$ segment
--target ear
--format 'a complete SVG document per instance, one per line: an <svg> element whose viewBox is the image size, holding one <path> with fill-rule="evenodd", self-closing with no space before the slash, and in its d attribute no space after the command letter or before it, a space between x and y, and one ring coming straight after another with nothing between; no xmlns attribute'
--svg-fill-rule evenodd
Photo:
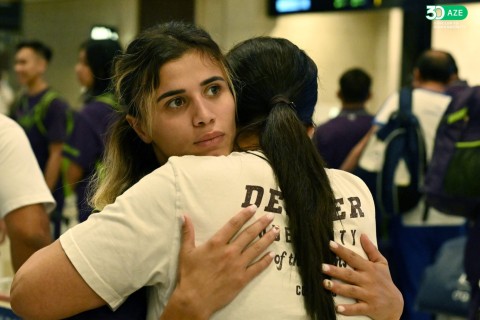
<svg viewBox="0 0 480 320"><path fill-rule="evenodd" d="M48 67L48 63L44 58L40 57L38 57L38 62L37 64L39 73L43 75L44 74L46 73Z"/></svg>
<svg viewBox="0 0 480 320"><path fill-rule="evenodd" d="M315 129L313 125L311 125L307 127L307 134L310 138L311 139L312 139L314 135Z"/></svg>
<svg viewBox="0 0 480 320"><path fill-rule="evenodd" d="M371 91L370 90L365 101L367 101L371 99L373 95Z"/></svg>
<svg viewBox="0 0 480 320"><path fill-rule="evenodd" d="M420 72L418 68L414 68L413 73L412 86L415 87L419 87L417 86L421 83L422 79Z"/></svg>
<svg viewBox="0 0 480 320"><path fill-rule="evenodd" d="M130 115L126 115L126 119L129 124L144 143L148 144L152 142L152 140L151 136L147 133L143 127L137 119Z"/></svg>
<svg viewBox="0 0 480 320"><path fill-rule="evenodd" d="M336 94L336 95L338 99L343 100L343 97L341 91L342 90L338 90Z"/></svg>

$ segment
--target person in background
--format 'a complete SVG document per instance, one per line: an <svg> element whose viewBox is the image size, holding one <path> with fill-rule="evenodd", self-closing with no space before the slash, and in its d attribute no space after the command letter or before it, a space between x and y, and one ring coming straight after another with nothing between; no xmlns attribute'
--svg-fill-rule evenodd
<svg viewBox="0 0 480 320"><path fill-rule="evenodd" d="M14 94L12 89L9 84L3 76L3 72L0 68L0 114L2 114L7 115L9 112L10 106L14 100Z"/></svg>
<svg viewBox="0 0 480 320"><path fill-rule="evenodd" d="M254 124L253 131L245 130L238 144L251 150L226 157L171 157L169 162L165 163L171 155L200 154L205 153L213 155L227 154L231 151L234 133L233 115L234 111L233 100L229 89L227 73L219 62L222 58L216 45L211 44L202 48L201 43L205 46L205 42L195 42L194 49L189 49L188 38L200 32L194 28L193 32L187 27L188 32L179 38L173 36L182 29L183 25L174 23L164 26L169 32L166 38L157 35L157 30L153 29L146 32L129 46L130 52L127 48L127 53L118 68L116 74L119 78L117 88L120 88L122 98L125 106L126 117L122 117L115 128L112 135L117 142L116 147L133 148L134 153L126 152L126 157L118 155L118 149L112 147L112 151L116 154L115 161L132 161L132 157L148 157L143 161L138 162L141 166L133 167L138 173L125 171L125 165L117 166L110 166L108 162L106 167L122 173L124 178L127 172L135 180L141 179L138 184L126 191L129 186L125 181L118 181L114 187L110 181L102 180L102 184L109 187L101 189L101 196L96 200L100 208L111 202L110 198L116 193L115 189L120 189L122 194L114 205L105 207L101 213L91 215L88 220L69 230L62 237L62 243L70 254L68 260L58 241L54 246L40 252L31 259L29 266L24 267L21 275L17 275L12 291L13 298L12 306L23 311L28 314L28 309L38 309L31 304L32 300L28 296L39 298L48 301L56 301L52 308L44 309L45 317L54 317L83 308L88 308L109 301L113 307L123 300L122 296L135 286L156 283L157 279L162 282L165 274L169 279L166 284L169 288L167 295L171 293L176 284L175 277L176 263L175 257L170 258L161 248L156 255L156 248L165 244L169 247L168 252L178 252L179 244L178 227L182 222L182 217L176 209L176 205L171 207L172 203L167 201L172 195L171 190L185 190L185 192L173 192L183 199L178 204L184 203L180 211L198 211L190 213L195 216L194 222L208 217L209 224L200 224L200 243L210 236L208 230L216 230L217 226L222 224L222 219L212 218L212 214L225 218L229 218L222 212L229 211L227 207L235 206L235 201L230 201L227 197L235 197L235 193L223 187L225 177L231 176L232 170L224 166L229 162L243 161L250 169L242 172L249 173L242 179L253 178L275 180L273 174L269 179L265 174L270 166L263 158L260 152L253 150L258 149L257 131ZM76 254L70 251L71 247L66 242L74 232L75 243L81 247L93 245L98 253L102 253L103 258L90 260L90 262L101 263L100 260L104 260L106 252L112 253L121 251L100 250L98 245L85 240L98 231L102 233L101 237L92 237L98 242L115 244L107 239L109 232L114 232L117 237L122 234L128 238L128 234L136 234L137 222L141 224L141 237L135 236L135 241L122 242L127 247L122 247L121 253L147 254L153 250L152 260L148 259L149 263L154 262L153 269L160 268L155 273L144 258L132 259L124 257L121 264L115 263L115 272L103 263L101 269L105 267L109 272L101 272L101 277L120 276L123 280L119 282L105 279L110 285L121 286L114 290L122 295L119 300L112 296L116 303L106 297L100 298L88 285L93 285L100 290L101 283L94 281L87 285L69 261L75 260L74 265L81 262L75 258ZM293 90L292 100L281 99L260 103L259 107L265 104L266 109L260 111L260 115L271 108L278 107L273 113L279 116L282 124L282 118L287 119L289 124L297 124L297 135L287 139L299 140L306 142L299 147L304 148L313 156L314 167L313 176L321 175L322 168L318 155L306 133L312 131L307 124L311 119L316 99L316 73L316 68L308 70L314 74L305 79L305 69L301 68L302 81L308 80L307 91L313 88L312 95L307 94L296 96L296 88L289 85L287 90ZM355 212L366 218L352 221L344 220L342 224L356 223L362 225L370 222L374 214L369 206L368 191L364 194L365 190L359 180L350 175L350 190L358 188L354 193L365 201L361 201L367 214L357 212L360 208L356 207ZM331 208L319 211L326 215L324 219L315 220L316 214L310 214L311 210L297 210L306 214L306 219L313 219L316 224L323 225L325 220L334 219L328 213L333 215L335 211L333 195L328 183L315 184L316 188L322 189L327 199L331 193L331 201L319 201L321 205L331 206ZM150 295L152 303L149 308L149 318L156 319L165 303L157 294L167 288L163 285L155 285ZM307 313L318 314L319 310L325 307L334 318L332 299L321 292L320 297L326 297L325 303L317 304L321 299L314 299L307 303ZM43 271L52 267L62 269L70 276L53 279L41 276ZM128 270L131 263L142 263L142 272L137 272L135 277L124 277L120 274L122 270ZM332 183L337 193L345 185L339 181L343 179L348 180L347 174L330 172L330 175L336 176ZM173 180L169 178L165 181L161 178L172 173L171 169L175 170L178 183L184 186L179 189L175 188L171 189L171 182L177 179L172 176ZM310 276L321 278L318 274L318 265L314 268L313 263L321 263L322 258L309 261L309 268L312 272ZM121 209L124 205L133 206L126 211L133 213L126 215L113 214L116 218L111 220L110 210L120 209L120 212L126 212ZM238 296L233 302L220 312L230 312L231 308L238 308L243 299ZM304 311L301 295L291 301L295 304L300 303L299 308L292 309L288 308L289 312L300 311L303 315ZM271 305L258 304L258 298L251 307L262 308L266 311L265 315L271 315ZM38 280L50 282L49 288L54 289L38 294L45 286L39 286ZM328 241L322 242L313 241L309 243L314 246L318 245L327 246L322 252L328 256ZM181 41L179 51L173 50L167 45L171 41ZM208 188L195 188L187 181L201 181ZM294 238L303 232L297 233L295 228L279 246L289 242L290 236ZM285 263L282 275L286 272L291 276L290 268L295 268L295 258L289 268ZM267 278L274 277L279 275L275 269L269 268ZM140 246L148 251L138 250L139 241L143 239L148 241L148 245ZM315 282L308 282L303 280L307 287L305 291L309 292L309 288L316 287ZM317 236L329 237L329 232L320 233L318 228L314 228ZM122 223L117 227L112 228L107 225L115 220ZM145 54L154 59L138 59L136 54ZM267 154L278 152L267 143ZM276 133L266 139L279 139L283 134ZM160 165L163 165L152 174L147 176L145 170L153 170ZM289 300L295 294L291 291L282 298ZM162 58L166 51L172 57L164 62ZM215 179L221 176L222 183L209 182L209 179ZM260 286L258 294L263 290L272 291L271 287ZM298 120L295 115L296 109L302 110L300 113L302 120ZM169 272L159 271L168 265L167 261L174 263L168 267ZM273 228L266 234L270 235L277 234L277 228ZM155 199L155 206L161 205L154 210L149 199ZM318 190L310 190L315 199L319 194ZM293 186L282 188L283 193L290 189L297 190ZM242 308L242 312L256 312L250 308ZM138 83L152 83L152 86L138 86ZM205 210L201 208L215 204L215 208ZM200 175L204 178L211 177L208 179L193 179L196 175ZM199 33L210 43L211 39L203 33ZM302 204L295 204L289 212L294 214L296 206ZM247 290L242 297L249 297L251 290ZM275 128L276 122L274 121L266 127ZM277 304L277 308L286 308L286 304ZM203 194L202 201L196 201L201 192ZM282 225L283 215L276 217ZM252 173L259 170L265 173L258 175ZM172 128L183 128L177 132L172 132ZM225 174L217 171L227 169L229 173ZM108 263L114 263L115 259L108 258ZM343 213L339 211L339 219L343 219ZM284 48L287 42L281 44L278 48ZM247 207L250 200L245 199L244 203ZM131 286L125 280L135 281ZM68 286L61 285L62 281L67 281ZM190 179L184 180L189 174L193 174ZM120 227L124 224L132 226L126 228ZM243 182L236 181L236 185L243 185ZM87 236L81 240L76 236ZM185 142L185 146L180 145L181 140ZM46 262L45 258L50 262L45 265L42 261ZM288 195L286 199L292 199L292 195ZM300 202L311 204L309 200ZM167 235L172 232L177 235L171 236ZM311 256L313 251L309 251L307 256ZM280 78L295 81L288 77ZM42 305L44 302L33 299ZM124 143L125 139L129 140L129 144ZM160 82L160 78L169 80ZM188 171L188 175L184 175L184 170ZM157 180L157 174L160 174L160 180ZM316 180L312 176L306 179ZM245 190L240 191L241 198ZM164 139L166 134L171 139ZM142 215L146 215L147 219L141 218ZM180 119L189 120L183 123ZM156 219L164 220L155 223ZM389 310L395 314L394 308ZM347 242L342 236L341 241ZM187 168L197 168L192 171ZM206 196L212 201L206 201ZM277 207L274 201L271 205ZM156 105L153 110L151 104ZM352 211L348 219L352 218ZM149 213L150 209L156 212ZM393 305L398 306L395 300ZM89 250L88 256L93 252ZM199 134L192 135L195 131ZM263 145L262 138L259 142ZM290 155L295 157L295 152ZM181 28L175 32L175 28ZM293 105L288 101L294 101ZM353 182L359 182L358 186ZM165 228L158 231L157 228ZM63 290L69 290L68 294ZM248 121L241 126L247 125ZM144 283L147 278L151 279ZM301 257L297 259L304 261ZM328 177L323 173L324 178ZM150 236L154 237L149 241ZM304 179L300 179L305 184ZM256 181L261 185L261 181ZM52 259L57 262L52 263ZM62 291L61 295L56 295ZM192 140L193 144L188 142ZM32 289L38 292L30 291ZM319 174L316 170L320 170Z"/></svg>
<svg viewBox="0 0 480 320"><path fill-rule="evenodd" d="M9 68L9 57L6 50L0 50L0 114L8 115L9 111L11 105L14 100L14 93L10 85L6 76L6 72Z"/></svg>
<svg viewBox="0 0 480 320"><path fill-rule="evenodd" d="M111 90L112 62L116 55L122 52L122 48L119 42L114 40L95 40L89 39L81 45L75 70L80 84L85 88L84 99L84 105L76 115L74 128L65 145L63 155L68 161L66 176L66 181L71 190L75 192L76 196L79 222L85 221L94 209L89 206L87 199L87 187L98 165L100 165L104 150L107 131L115 116L117 103Z"/></svg>
<svg viewBox="0 0 480 320"><path fill-rule="evenodd" d="M424 320L431 319L433 315L415 310L415 300L420 284L422 275L426 267L432 264L439 249L445 241L465 234L465 218L445 214L431 207L427 208L424 200L420 200L417 206L407 213L392 218L389 226L390 230L391 248L390 263L395 266L392 273L394 281L402 293L405 300L405 306L402 319L415 320ZM445 52L431 49L423 52L417 59L413 73L412 111L418 118L423 132L426 149L427 165L430 160L433 150L433 145L437 128L452 98L448 93L448 86L452 78L452 57ZM352 151L345 163L351 168L355 166L365 147L369 137L375 130L387 123L390 115L398 109L399 94L395 93L388 98L375 117L373 128Z"/></svg>
<svg viewBox="0 0 480 320"><path fill-rule="evenodd" d="M0 182L0 218L3 219L10 242L10 248L13 270L17 271L24 262L37 250L51 243L50 227L48 214L55 208L55 202L46 184L31 147L23 129L11 119L4 115L0 115L0 171L2 175Z"/></svg>
<svg viewBox="0 0 480 320"><path fill-rule="evenodd" d="M341 102L341 110L339 115L316 128L313 140L322 157L326 163L327 167L332 168L339 169L345 159L351 150L361 139L368 131L372 125L373 116L366 111L365 104L371 96L371 77L363 70L359 68L354 68L346 71L342 74L339 80L339 90L337 95Z"/></svg>
<svg viewBox="0 0 480 320"><path fill-rule="evenodd" d="M468 224L467 241L465 249L465 259L464 261L467 278L470 283L471 287L470 306L468 318L470 320L476 320L480 319L480 259L478 259L478 244L480 241L480 220L477 215L476 219L469 219ZM458 67L455 60L451 54L447 52L445 53L450 61L452 73L449 83L446 90L447 94L452 95L453 99L458 95L462 93L465 89L469 88L467 81L460 78L459 75ZM470 118L479 119L480 115L480 105L476 105L469 115ZM477 212L480 212L480 208L477 208Z"/></svg>
<svg viewBox="0 0 480 320"><path fill-rule="evenodd" d="M54 238L59 236L64 197L61 174L62 150L69 128L73 123L68 105L57 92L50 88L44 76L52 57L52 50L40 41L23 41L16 46L15 61L15 71L19 83L23 86L24 92L15 102L11 111L11 117L24 128L40 167L44 174L45 180L57 203L56 211L50 217L54 223Z"/></svg>

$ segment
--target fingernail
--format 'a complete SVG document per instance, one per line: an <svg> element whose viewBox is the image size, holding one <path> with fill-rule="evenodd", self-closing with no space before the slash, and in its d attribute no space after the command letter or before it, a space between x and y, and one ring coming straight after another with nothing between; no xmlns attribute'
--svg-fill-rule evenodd
<svg viewBox="0 0 480 320"><path fill-rule="evenodd" d="M335 248L334 249L338 248L338 244L335 242L331 240L330 240L329 244L331 248Z"/></svg>
<svg viewBox="0 0 480 320"><path fill-rule="evenodd" d="M269 252L269 256L273 259L275 257L275 253L272 251L273 252Z"/></svg>
<svg viewBox="0 0 480 320"><path fill-rule="evenodd" d="M278 234L280 230L279 226L275 225L273 225L272 228L274 233L277 234Z"/></svg>
<svg viewBox="0 0 480 320"><path fill-rule="evenodd" d="M254 204L249 206L248 207L249 211L253 213L255 213L257 211L258 207Z"/></svg>
<svg viewBox="0 0 480 320"><path fill-rule="evenodd" d="M345 307L343 306L337 306L336 311L340 313L343 313L345 311Z"/></svg>
<svg viewBox="0 0 480 320"><path fill-rule="evenodd" d="M323 282L324 286L328 289L331 289L333 286L333 282L331 280L325 279Z"/></svg>
<svg viewBox="0 0 480 320"><path fill-rule="evenodd" d="M329 265L325 264L322 264L322 271L327 272L330 270L330 269Z"/></svg>
<svg viewBox="0 0 480 320"><path fill-rule="evenodd" d="M272 213L270 212L266 214L267 219L271 221L274 219L274 213Z"/></svg>

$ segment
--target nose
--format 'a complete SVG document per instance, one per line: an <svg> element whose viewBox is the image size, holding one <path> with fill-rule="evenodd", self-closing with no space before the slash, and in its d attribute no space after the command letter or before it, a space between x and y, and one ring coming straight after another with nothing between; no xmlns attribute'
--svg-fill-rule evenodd
<svg viewBox="0 0 480 320"><path fill-rule="evenodd" d="M207 102L202 99L198 99L195 103L193 118L193 122L194 126L204 126L208 124L213 123L215 122L216 116L208 102Z"/></svg>

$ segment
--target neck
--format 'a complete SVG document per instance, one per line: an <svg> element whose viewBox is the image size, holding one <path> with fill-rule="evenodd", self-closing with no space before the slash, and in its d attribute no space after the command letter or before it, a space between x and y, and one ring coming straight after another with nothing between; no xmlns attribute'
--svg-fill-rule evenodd
<svg viewBox="0 0 480 320"><path fill-rule="evenodd" d="M439 82L431 81L426 81L419 83L418 88L420 88L433 91L442 93L443 92L445 91L446 87L446 85Z"/></svg>
<svg viewBox="0 0 480 320"><path fill-rule="evenodd" d="M29 95L35 95L43 91L48 88L48 84L43 79L39 78L27 86L27 91Z"/></svg>
<svg viewBox="0 0 480 320"><path fill-rule="evenodd" d="M364 107L364 103L360 103L356 102L354 103L342 103L342 112L343 110L348 111L353 111L362 110L366 107Z"/></svg>

